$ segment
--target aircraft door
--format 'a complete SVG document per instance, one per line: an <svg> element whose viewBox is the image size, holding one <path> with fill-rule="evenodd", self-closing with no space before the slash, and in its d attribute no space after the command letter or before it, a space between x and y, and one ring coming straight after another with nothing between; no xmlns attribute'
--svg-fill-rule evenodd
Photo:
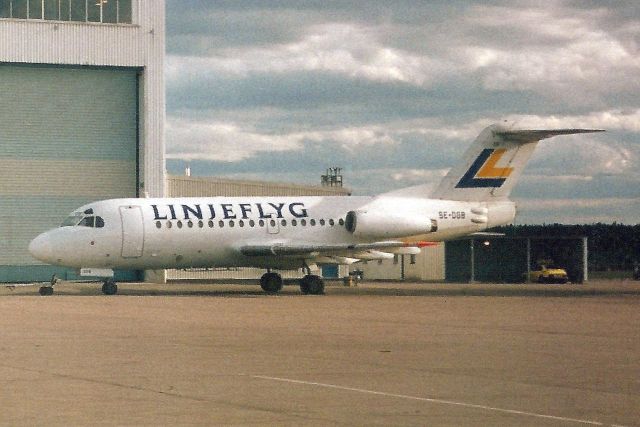
<svg viewBox="0 0 640 427"><path fill-rule="evenodd" d="M142 212L140 206L120 206L120 212L122 227L122 258L134 258L142 256L144 243L144 226Z"/></svg>

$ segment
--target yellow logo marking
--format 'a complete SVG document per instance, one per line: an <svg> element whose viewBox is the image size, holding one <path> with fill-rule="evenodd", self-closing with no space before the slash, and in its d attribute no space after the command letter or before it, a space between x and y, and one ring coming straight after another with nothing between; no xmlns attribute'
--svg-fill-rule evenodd
<svg viewBox="0 0 640 427"><path fill-rule="evenodd" d="M514 169L510 167L496 167L496 165L506 151L506 149L496 149L490 156L482 167L478 172L476 176L478 178L507 178Z"/></svg>

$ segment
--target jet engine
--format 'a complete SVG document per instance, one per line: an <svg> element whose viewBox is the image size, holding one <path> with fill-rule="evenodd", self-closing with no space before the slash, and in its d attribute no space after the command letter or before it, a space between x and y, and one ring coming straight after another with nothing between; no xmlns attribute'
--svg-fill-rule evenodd
<svg viewBox="0 0 640 427"><path fill-rule="evenodd" d="M352 233L355 237L367 239L373 239L403 237L426 234L437 231L437 220L415 214L407 215L391 214L383 212L355 211L349 211L346 216L345 226L348 231Z"/></svg>

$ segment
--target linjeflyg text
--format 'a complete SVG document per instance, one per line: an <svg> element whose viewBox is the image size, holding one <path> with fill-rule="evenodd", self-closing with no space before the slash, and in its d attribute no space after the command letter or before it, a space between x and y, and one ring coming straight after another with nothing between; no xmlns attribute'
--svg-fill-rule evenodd
<svg viewBox="0 0 640 427"><path fill-rule="evenodd" d="M307 210L303 202L283 203L231 203L209 204L183 204L151 205L154 215L154 220L181 219L187 220L192 219L247 219L252 217L261 219L276 218L284 218L284 216L289 214L295 218L304 218L308 216Z"/></svg>

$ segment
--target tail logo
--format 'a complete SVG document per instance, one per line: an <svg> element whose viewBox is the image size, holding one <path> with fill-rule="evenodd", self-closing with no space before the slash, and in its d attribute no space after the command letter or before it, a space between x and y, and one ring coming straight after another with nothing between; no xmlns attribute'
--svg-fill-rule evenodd
<svg viewBox="0 0 640 427"><path fill-rule="evenodd" d="M513 170L511 167L497 167L496 165L506 151L505 149L483 149L480 154L457 184L455 188L474 188L501 187Z"/></svg>

